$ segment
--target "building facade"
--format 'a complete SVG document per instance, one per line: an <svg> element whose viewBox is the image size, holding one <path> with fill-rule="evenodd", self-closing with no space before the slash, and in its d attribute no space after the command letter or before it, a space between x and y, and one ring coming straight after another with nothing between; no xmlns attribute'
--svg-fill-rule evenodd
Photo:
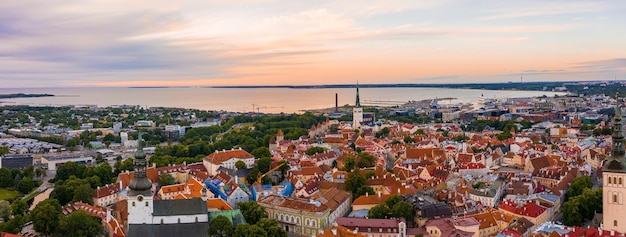
<svg viewBox="0 0 626 237"><path fill-rule="evenodd" d="M626 161L624 158L624 137L622 129L622 117L619 98L617 98L613 128L612 139L612 150L611 157L606 160L602 170L603 194L603 229L620 232L621 233L626 233L626 219L624 219L624 213L626 213L626 204L624 200L626 193L626 186L624 182L626 181Z"/></svg>

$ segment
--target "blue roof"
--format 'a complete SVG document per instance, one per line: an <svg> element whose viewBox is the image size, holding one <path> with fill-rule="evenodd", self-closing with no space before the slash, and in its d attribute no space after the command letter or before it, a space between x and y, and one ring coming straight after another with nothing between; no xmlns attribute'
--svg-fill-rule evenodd
<svg viewBox="0 0 626 237"><path fill-rule="evenodd" d="M355 210L351 212L348 216L348 217L352 217L361 218L367 217L369 209L361 209L359 210Z"/></svg>

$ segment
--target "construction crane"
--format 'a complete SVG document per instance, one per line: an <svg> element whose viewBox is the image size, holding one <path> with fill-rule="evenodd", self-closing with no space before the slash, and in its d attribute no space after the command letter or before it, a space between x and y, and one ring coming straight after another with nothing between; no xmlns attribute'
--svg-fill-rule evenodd
<svg viewBox="0 0 626 237"><path fill-rule="evenodd" d="M267 172L263 174L258 177L254 184L255 186L260 184L262 183L262 179L267 175L281 168L282 166L287 165L287 162L280 162L277 166L271 169Z"/></svg>
<svg viewBox="0 0 626 237"><path fill-rule="evenodd" d="M256 109L256 113L260 113L260 110L261 108L266 109L283 108L285 107L283 106L277 106L273 107L267 106L262 106L258 104L254 104L254 103L252 104L253 108L252 112L254 113Z"/></svg>

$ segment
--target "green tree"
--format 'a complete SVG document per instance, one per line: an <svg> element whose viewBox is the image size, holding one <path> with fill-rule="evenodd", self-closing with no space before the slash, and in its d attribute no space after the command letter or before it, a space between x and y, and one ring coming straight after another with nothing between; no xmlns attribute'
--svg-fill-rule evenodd
<svg viewBox="0 0 626 237"><path fill-rule="evenodd" d="M368 212L368 218L373 219L385 219L390 217L391 215L391 211L387 205L383 203L382 203L370 208L370 210Z"/></svg>
<svg viewBox="0 0 626 237"><path fill-rule="evenodd" d="M366 152L363 152L358 154L359 158L358 167L361 168L365 168L372 167L376 165L376 158L372 155L371 154Z"/></svg>
<svg viewBox="0 0 626 237"><path fill-rule="evenodd" d="M259 174L259 171L256 167L250 171L246 176L246 181L250 184L254 184L257 180L257 178L262 174Z"/></svg>
<svg viewBox="0 0 626 237"><path fill-rule="evenodd" d="M9 153L9 147L5 146L0 146L0 155L4 155Z"/></svg>
<svg viewBox="0 0 626 237"><path fill-rule="evenodd" d="M255 225L245 224L239 224L235 229L233 236L236 237L266 237L268 236L267 232L260 227Z"/></svg>
<svg viewBox="0 0 626 237"><path fill-rule="evenodd" d="M264 174L270 170L271 164L272 161L270 157L264 157L259 159L258 160L256 166L261 174Z"/></svg>
<svg viewBox="0 0 626 237"><path fill-rule="evenodd" d="M272 156L270 150L269 152L269 148L264 146L265 147L260 147L256 148L249 153L251 154L256 158L270 157Z"/></svg>
<svg viewBox="0 0 626 237"><path fill-rule="evenodd" d="M311 156L316 154L325 152L327 150L322 147L314 146L309 148L304 152L309 156Z"/></svg>
<svg viewBox="0 0 626 237"><path fill-rule="evenodd" d="M0 187L9 187L13 185L13 176L10 170L6 168L0 168Z"/></svg>
<svg viewBox="0 0 626 237"><path fill-rule="evenodd" d="M393 195L389 197L385 200L385 204L389 207L392 208L398 203L402 201L403 201L401 197L397 195Z"/></svg>
<svg viewBox="0 0 626 237"><path fill-rule="evenodd" d="M359 197L359 191L358 193L359 188L365 185L365 178L358 170L354 170L348 174L348 176L345 182L346 188L346 190L352 193L354 198L355 199Z"/></svg>
<svg viewBox="0 0 626 237"><path fill-rule="evenodd" d="M176 183L176 179L171 175L167 173L161 173L163 174L159 175L159 185L163 186L172 185Z"/></svg>
<svg viewBox="0 0 626 237"><path fill-rule="evenodd" d="M3 218L4 221L7 221L11 213L11 207L9 202L5 200L0 200L0 217Z"/></svg>
<svg viewBox="0 0 626 237"><path fill-rule="evenodd" d="M31 217L33 224L33 228L37 231L46 235L49 235L53 233L59 225L61 216L61 206L56 199L47 199L37 204L37 205L31 212Z"/></svg>
<svg viewBox="0 0 626 237"><path fill-rule="evenodd" d="M248 168L247 167L247 165L242 161L240 160L236 162L235 165L236 169L240 170Z"/></svg>
<svg viewBox="0 0 626 237"><path fill-rule="evenodd" d="M227 217L220 215L210 221L208 233L210 237L230 237L232 236L234 232L234 228L232 222Z"/></svg>
<svg viewBox="0 0 626 237"><path fill-rule="evenodd" d="M72 202L76 202L81 201L84 203L93 204L93 197L94 189L88 184L84 184L79 186L74 190Z"/></svg>
<svg viewBox="0 0 626 237"><path fill-rule="evenodd" d="M275 219L266 218L262 218L256 225L263 229L267 232L268 236L277 237L288 237L287 232L278 226L278 221Z"/></svg>
<svg viewBox="0 0 626 237"><path fill-rule="evenodd" d="M347 157L344 162L344 170L349 172L353 170L355 168L356 164L356 162L354 158L352 157Z"/></svg>
<svg viewBox="0 0 626 237"><path fill-rule="evenodd" d="M573 198L565 202L561 208L561 212L563 213L563 224L567 225L568 226L582 226L583 220L583 216L581 212L580 211L580 206L581 204L577 198Z"/></svg>
<svg viewBox="0 0 626 237"><path fill-rule="evenodd" d="M403 217L407 222L412 223L414 219L415 213L415 212L412 205L405 201L401 201L397 203L391 208L391 212L394 217L398 218Z"/></svg>
<svg viewBox="0 0 626 237"><path fill-rule="evenodd" d="M11 204L11 211L12 215L17 216L22 216L26 214L28 212L29 208L29 207L25 200L19 199L14 201Z"/></svg>
<svg viewBox="0 0 626 237"><path fill-rule="evenodd" d="M61 218L60 223L58 227L55 232L54 236L68 236L85 237L89 237L102 236L104 232L101 224L101 220L98 218L90 216L86 211L82 210L78 210L73 212L66 216Z"/></svg>
<svg viewBox="0 0 626 237"><path fill-rule="evenodd" d="M17 188L17 190L23 194L27 194L31 192L34 188L35 187L34 183L32 179L28 177L25 178L19 181Z"/></svg>
<svg viewBox="0 0 626 237"><path fill-rule="evenodd" d="M375 193L374 189L372 187L366 186L360 186L362 187L358 187L356 192L355 195L357 197L368 194L370 195L374 195Z"/></svg>
<svg viewBox="0 0 626 237"><path fill-rule="evenodd" d="M573 179L569 188L567 189L566 194L566 199L581 195L583 193L584 189L590 189L593 187L593 183L590 177L585 175L581 176L580 176Z"/></svg>
<svg viewBox="0 0 626 237"><path fill-rule="evenodd" d="M248 201L246 202L241 202L237 204L237 205L242 213L246 222L253 225L263 218L267 218L267 213L265 212L265 208L257 204L256 202L252 201Z"/></svg>

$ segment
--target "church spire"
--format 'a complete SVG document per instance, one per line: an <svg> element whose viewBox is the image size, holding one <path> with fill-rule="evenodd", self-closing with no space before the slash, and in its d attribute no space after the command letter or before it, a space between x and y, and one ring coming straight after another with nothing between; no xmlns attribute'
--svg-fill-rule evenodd
<svg viewBox="0 0 626 237"><path fill-rule="evenodd" d="M359 91L358 82L357 80L356 89L356 100L355 107L361 107L360 102Z"/></svg>
<svg viewBox="0 0 626 237"><path fill-rule="evenodd" d="M139 133L137 141L137 149L134 155L134 176L129 184L130 191L129 195L137 195L152 196L152 185L151 181L147 178L146 171L147 165L146 154L143 149L142 138L141 133Z"/></svg>

